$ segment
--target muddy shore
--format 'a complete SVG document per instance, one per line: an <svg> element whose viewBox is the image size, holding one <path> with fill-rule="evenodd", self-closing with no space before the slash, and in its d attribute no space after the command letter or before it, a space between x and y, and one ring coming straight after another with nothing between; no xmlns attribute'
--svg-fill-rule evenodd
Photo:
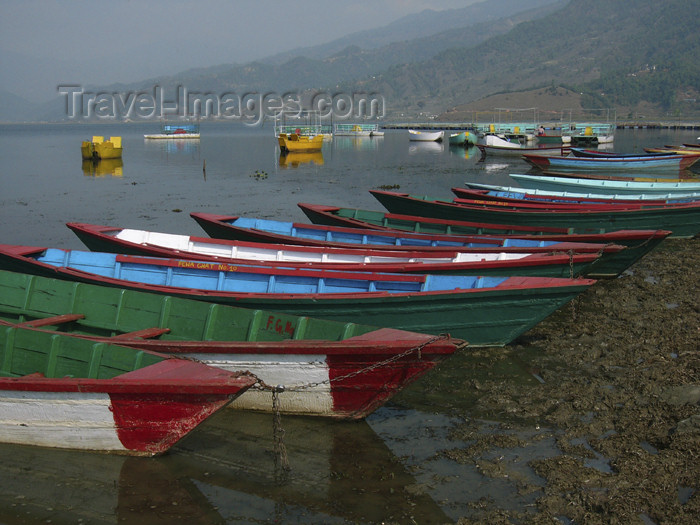
<svg viewBox="0 0 700 525"><path fill-rule="evenodd" d="M463 412L465 423L454 430L454 437L472 444L442 452L456 462L473 462L484 476L507 478L518 485L519 494L539 494L527 511L505 510L486 497L474 505L474 513L459 520L460 525L476 523L587 523L696 524L700 516L700 257L700 239L668 240L616 279L600 281L588 291L506 348L477 350L470 358L482 356L485 367L496 367L501 360L517 360L530 376L530 381L513 381L500 372L469 378L462 387L469 387L476 397L476 409ZM554 439L560 454L527 462L529 469L543 481L538 485L506 459L509 450L522 449L528 440ZM497 415L502 431L487 435L479 432L476 417Z"/></svg>

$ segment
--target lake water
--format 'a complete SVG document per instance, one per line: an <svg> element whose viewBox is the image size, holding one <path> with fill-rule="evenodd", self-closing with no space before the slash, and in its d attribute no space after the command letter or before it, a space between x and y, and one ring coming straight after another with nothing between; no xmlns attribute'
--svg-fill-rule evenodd
<svg viewBox="0 0 700 525"><path fill-rule="evenodd" d="M272 417L226 410L204 424L166 456L150 459L121 457L0 445L0 522L25 523L447 523L472 514L485 499L504 509L528 511L543 488L543 480L527 467L527 460L550 457L559 453L553 438L528 439L526 447L494 451L520 473L520 481L482 476L477 464L449 461L443 451L468 446L474 439L452 431L469 420L478 435L501 433L532 438L547 430L527 421L514 427L499 415L481 413L469 386L483 374L536 385L538 380L527 368L527 349L516 357L505 351L495 361L466 353L453 358L433 373L431 384L446 386L427 393L419 387L409 389L362 422L344 423L308 418L283 417L284 439L291 471L281 471L272 438ZM450 188L468 181L515 185L507 174L531 172L523 160L507 158L480 159L479 150L409 142L407 131L388 131L383 138L338 138L325 144L320 154L281 158L271 127L253 128L230 124L203 124L200 142L144 141L143 134L157 131L158 124L138 124L0 125L0 243L83 249L83 245L64 224L74 221L194 235L204 235L188 213L198 211L307 222L297 202L381 210L368 189L390 187L411 193L451 198ZM641 152L643 147L696 141L698 130L618 130L612 149L622 152ZM82 164L79 143L93 135L122 135L124 151L121 163ZM522 491L522 479L538 490Z"/></svg>

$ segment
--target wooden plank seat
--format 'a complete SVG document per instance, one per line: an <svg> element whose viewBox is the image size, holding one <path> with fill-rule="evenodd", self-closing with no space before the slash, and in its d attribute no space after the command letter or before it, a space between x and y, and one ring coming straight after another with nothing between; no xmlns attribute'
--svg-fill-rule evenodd
<svg viewBox="0 0 700 525"><path fill-rule="evenodd" d="M61 315L38 319L21 323L18 324L21 326L30 327L34 327L34 328L52 325L56 325L70 322L85 318L85 314L64 314Z"/></svg>
<svg viewBox="0 0 700 525"><path fill-rule="evenodd" d="M161 328L154 327L121 334L112 337L111 339L130 339L135 338L148 339L157 337L165 333L171 332L169 328Z"/></svg>

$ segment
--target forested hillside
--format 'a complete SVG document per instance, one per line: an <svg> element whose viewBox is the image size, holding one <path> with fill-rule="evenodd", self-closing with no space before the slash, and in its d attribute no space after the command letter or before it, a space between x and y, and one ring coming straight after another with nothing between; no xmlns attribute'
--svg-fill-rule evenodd
<svg viewBox="0 0 700 525"><path fill-rule="evenodd" d="M584 105L591 107L633 106L644 102L655 105L662 112L697 111L700 89L700 35L696 27L700 16L700 3L695 0L628 0L622 3L605 0L572 0L565 8L546 17L520 24L506 35L490 39L473 47L450 49L426 61L398 66L389 69L373 80L354 85L382 93L389 99L402 101L396 106L403 111L418 110L434 111L468 102L499 92L524 90L546 86L568 86L584 94Z"/></svg>

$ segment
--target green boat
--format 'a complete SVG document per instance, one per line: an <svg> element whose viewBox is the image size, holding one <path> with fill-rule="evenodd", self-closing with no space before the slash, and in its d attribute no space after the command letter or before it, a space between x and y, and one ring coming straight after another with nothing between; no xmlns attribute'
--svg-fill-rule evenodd
<svg viewBox="0 0 700 525"><path fill-rule="evenodd" d="M475 234L501 238L511 237L520 239L619 245L624 246L624 250L603 254L586 276L596 278L615 277L661 243L671 232L667 230L644 230L638 229L588 233L575 233L566 228L546 226L537 227L437 219L407 215L392 214L387 212L302 203L297 204L314 224L338 227L350 227L360 229L375 229L385 231L400 231L424 234L427 239L439 239L443 241L460 242L466 237L473 241Z"/></svg>
<svg viewBox="0 0 700 525"><path fill-rule="evenodd" d="M83 345L116 343L144 351L155 351L195 359L228 371L249 370L262 382L231 404L234 409L272 411L272 392L265 385L283 385L285 392L278 396L278 409L285 414L329 417L337 419L359 419L371 413L407 385L453 354L465 342L445 336L436 336L347 322L337 322L256 309L240 308L189 299L0 270L0 328L6 323L57 335L71 335Z"/></svg>
<svg viewBox="0 0 700 525"><path fill-rule="evenodd" d="M531 226L546 226L567 228L578 233L603 232L624 229L660 229L672 231L669 237L682 238L691 238L700 233L700 202L641 209L618 209L567 211L537 210L515 210L504 207L489 208L454 203L450 201L427 197L376 190L371 190L372 195L388 210L393 213L450 220Z"/></svg>
<svg viewBox="0 0 700 525"><path fill-rule="evenodd" d="M138 257L52 248L0 245L0 263L5 269L70 280L177 296L204 301L322 318L331 320L367 324L434 335L447 334L480 346L501 346L507 344L596 283L589 279L567 279L543 277L492 277L346 272L230 265L221 263Z"/></svg>

